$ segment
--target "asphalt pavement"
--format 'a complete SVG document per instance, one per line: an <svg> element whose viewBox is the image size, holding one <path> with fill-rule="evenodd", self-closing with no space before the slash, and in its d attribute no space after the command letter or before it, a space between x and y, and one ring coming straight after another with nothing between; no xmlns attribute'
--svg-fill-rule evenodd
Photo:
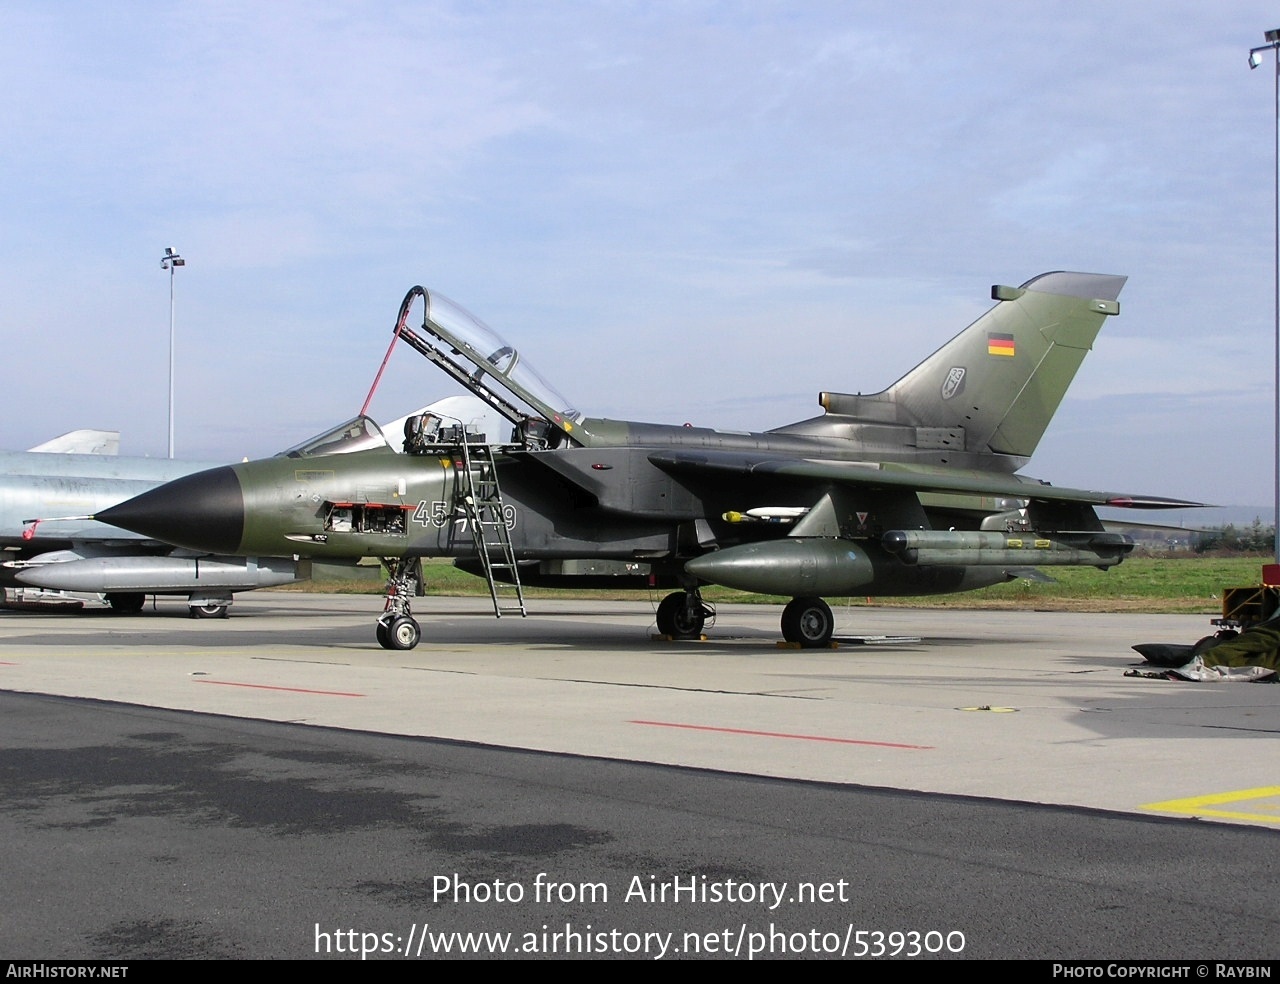
<svg viewBox="0 0 1280 984"><path fill-rule="evenodd" d="M474 947L477 956L842 957L1233 960L1275 958L1280 920L1275 857L1280 795L1275 748L1280 688L1263 684L1190 684L1124 675L1141 664L1134 642L1189 642L1210 630L1206 617L963 612L849 607L837 611L839 646L829 650L781 649L775 607L724 606L702 642L656 640L651 602L534 601L532 617L495 620L482 599L421 599L422 645L410 652L383 651L372 638L377 598L262 592L239 596L228 620L190 620L174 601L130 618L94 613L0 612L0 772L6 887L0 954L19 959L277 958L424 958Z"/></svg>

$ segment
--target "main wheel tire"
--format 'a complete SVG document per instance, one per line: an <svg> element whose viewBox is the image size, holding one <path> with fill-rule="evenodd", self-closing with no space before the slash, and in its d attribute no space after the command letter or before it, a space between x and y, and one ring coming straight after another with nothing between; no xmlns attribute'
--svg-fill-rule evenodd
<svg viewBox="0 0 1280 984"><path fill-rule="evenodd" d="M191 606L189 610L192 618L202 619L213 618L223 618L227 617L228 611L228 605L224 604L206 604L202 605Z"/></svg>
<svg viewBox="0 0 1280 984"><path fill-rule="evenodd" d="M785 606L781 620L782 633L786 641L798 644L803 648L823 648L829 645L834 631L834 617L830 608L821 598L796 598Z"/></svg>
<svg viewBox="0 0 1280 984"><path fill-rule="evenodd" d="M113 611L119 614L139 614L145 606L146 597L144 593L128 592L126 593L112 593L106 595L106 600Z"/></svg>
<svg viewBox="0 0 1280 984"><path fill-rule="evenodd" d="M410 616L399 616L391 621L385 632L389 644L387 648L394 650L412 650L418 643L421 636L420 628L417 622Z"/></svg>
<svg viewBox="0 0 1280 984"><path fill-rule="evenodd" d="M705 616L700 602L695 600L694 606L690 608L688 596L683 592L675 592L667 596L659 603L656 613L656 622L659 633L674 638L682 639L700 637L705 623Z"/></svg>

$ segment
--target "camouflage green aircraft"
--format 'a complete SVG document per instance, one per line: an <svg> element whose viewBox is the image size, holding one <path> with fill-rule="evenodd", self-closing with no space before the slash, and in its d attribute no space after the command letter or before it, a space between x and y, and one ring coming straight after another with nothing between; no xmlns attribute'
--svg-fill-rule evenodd
<svg viewBox="0 0 1280 984"><path fill-rule="evenodd" d="M835 619L823 596L932 594L966 590L1035 574L1035 565L1115 566L1133 548L1131 539L1105 529L1093 507L1175 508L1197 503L1056 487L1016 473L1030 457L1105 319L1119 313L1120 276L1053 271L1017 287L993 287L993 308L886 390L868 395L821 392L822 415L758 434L585 417L546 383L514 348L448 298L414 286L402 303L393 338L408 344L511 423L509 438L471 432L463 421L428 413L407 419L402 448L392 448L376 424L363 414L277 457L222 467L178 479L98 514L98 519L156 539L219 555L383 558L392 574L376 638L387 649L411 649L421 637L409 600L421 587L421 558L446 557L488 581L496 615L525 613L523 586L628 586L674 590L656 608L657 629L672 637L697 637L714 613L699 592L707 584L791 597L780 618L784 639L805 648L829 645ZM421 327L408 323L421 301Z"/></svg>

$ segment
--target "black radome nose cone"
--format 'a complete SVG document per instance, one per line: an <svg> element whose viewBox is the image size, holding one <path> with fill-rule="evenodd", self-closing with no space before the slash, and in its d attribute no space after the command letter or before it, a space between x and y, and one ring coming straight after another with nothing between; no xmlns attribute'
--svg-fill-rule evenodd
<svg viewBox="0 0 1280 984"><path fill-rule="evenodd" d="M183 547L219 553L235 553L240 546L244 529L244 499L237 475L229 465L179 478L96 514L97 520L152 538Z"/></svg>

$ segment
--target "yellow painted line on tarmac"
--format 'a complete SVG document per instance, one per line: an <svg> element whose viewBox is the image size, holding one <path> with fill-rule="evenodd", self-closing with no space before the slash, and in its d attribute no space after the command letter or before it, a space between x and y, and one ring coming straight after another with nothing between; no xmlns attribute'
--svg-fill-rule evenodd
<svg viewBox="0 0 1280 984"><path fill-rule="evenodd" d="M1210 817L1276 824L1280 824L1280 786L1272 786L1141 805L1138 809L1203 817ZM1244 804L1255 804L1254 809L1244 809ZM1230 809L1221 809L1226 806L1234 807Z"/></svg>

